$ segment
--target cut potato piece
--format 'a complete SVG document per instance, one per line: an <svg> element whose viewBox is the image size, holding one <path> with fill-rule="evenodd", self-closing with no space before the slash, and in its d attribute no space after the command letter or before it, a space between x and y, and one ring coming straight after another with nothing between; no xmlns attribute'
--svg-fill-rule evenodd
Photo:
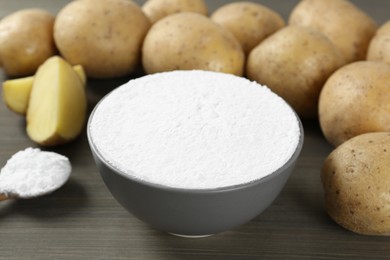
<svg viewBox="0 0 390 260"><path fill-rule="evenodd" d="M34 80L34 76L28 76L30 77L19 78L17 79L7 80L3 82L3 96L5 103L9 109L19 114L24 115L26 114L29 99ZM80 78L84 86L86 83L86 76L83 68L80 64L72 67Z"/></svg>
<svg viewBox="0 0 390 260"><path fill-rule="evenodd" d="M38 144L48 146L61 144L71 141L79 135L85 125L87 103L85 89L81 79L73 69L70 64L58 56L54 56L46 61L38 70L34 80L27 111L27 133L30 138Z"/></svg>
<svg viewBox="0 0 390 260"><path fill-rule="evenodd" d="M33 82L33 77L26 77L22 78L4 81L3 84L3 98L5 103L9 109L19 114L24 115L26 113L31 90Z"/></svg>
<svg viewBox="0 0 390 260"><path fill-rule="evenodd" d="M73 67L74 71L77 73L83 84L84 86L86 83L87 79L84 68L83 69L82 65L76 65L74 66Z"/></svg>

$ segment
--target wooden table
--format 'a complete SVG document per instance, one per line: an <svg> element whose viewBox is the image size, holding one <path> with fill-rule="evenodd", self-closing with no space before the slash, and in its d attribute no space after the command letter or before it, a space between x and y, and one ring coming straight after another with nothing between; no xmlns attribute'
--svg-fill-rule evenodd
<svg viewBox="0 0 390 260"><path fill-rule="evenodd" d="M0 259L245 259L360 259L390 259L390 238L362 236L348 231L335 224L326 214L323 207L323 193L320 180L320 171L323 160L333 148L324 139L319 128L317 121L304 121L305 135L305 144L293 175L276 201L265 212L246 224L236 229L206 238L198 239L186 239L173 236L153 229L137 219L127 212L115 201L106 188L94 164L87 142L85 134L70 144L50 149L70 157L73 167L71 179L63 188L50 195L30 200L10 201L0 203ZM36 145L29 140L25 132L25 119L7 110L3 102L0 102L0 166L4 165L11 155L24 148ZM16 10L28 7L43 7L55 13L69 1L63 0L0 0L0 18ZM390 1L378 0L355 0L354 2L375 18L380 25L390 17ZM129 78L116 80L90 81L88 86L89 104L91 109L104 94ZM286 18L298 0L264 0L258 1L276 10ZM209 1L210 11L229 1ZM5 79L5 75L0 71L0 83Z"/></svg>

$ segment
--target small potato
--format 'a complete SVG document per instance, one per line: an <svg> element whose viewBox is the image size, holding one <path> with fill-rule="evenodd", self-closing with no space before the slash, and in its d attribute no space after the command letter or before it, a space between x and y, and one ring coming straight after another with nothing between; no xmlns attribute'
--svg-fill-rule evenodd
<svg viewBox="0 0 390 260"><path fill-rule="evenodd" d="M341 68L331 75L324 86L320 95L319 102L319 120L322 131L326 139L335 146L337 146L354 136L369 132L390 131L390 93L389 89L390 75L390 66L383 62L365 61L354 62Z"/></svg>
<svg viewBox="0 0 390 260"><path fill-rule="evenodd" d="M54 16L45 10L34 8L32 9L26 9L18 11L4 18L0 22L0 57L3 68L6 74L13 77L25 76L34 74L38 67L48 58L56 54L57 51L53 39L53 32Z"/></svg>
<svg viewBox="0 0 390 260"><path fill-rule="evenodd" d="M289 18L289 24L304 26L309 26L318 29L328 37L342 52L345 58L345 63L349 63L355 61L365 59L368 46L371 39L374 36L377 26L374 20L352 3L346 0L302 0L292 11Z"/></svg>
<svg viewBox="0 0 390 260"><path fill-rule="evenodd" d="M204 0L147 0L142 7L142 9L152 23L154 23L159 20L167 16L175 13L184 12L194 12L202 14L206 16L208 13L208 9L206 4Z"/></svg>
<svg viewBox="0 0 390 260"><path fill-rule="evenodd" d="M195 69L229 73L242 76L244 67L244 54L239 43L232 33L215 23L205 16L196 13L186 12L182 12L165 17L153 25L145 38L143 46L143 64L145 71L149 74L166 71L179 70L190 70Z"/></svg>
<svg viewBox="0 0 390 260"><path fill-rule="evenodd" d="M375 35L372 39L370 43L367 55L367 60L379 61L383 61L389 64L390 66L390 21L388 21L380 27L377 31Z"/></svg>
<svg viewBox="0 0 390 260"><path fill-rule="evenodd" d="M54 27L54 38L60 52L67 61L74 65L79 64L84 67L87 76L94 78L108 78L124 76L133 72L136 68L140 61L142 42L150 26L150 22L139 6L135 3L129 0L106 0L102 1L90 0L80 0L71 2L60 11L57 16Z"/></svg>
<svg viewBox="0 0 390 260"><path fill-rule="evenodd" d="M296 111L301 118L317 118L317 111L318 97L322 87L329 76L343 64L343 59L338 49L321 33L311 28L294 26L287 26L270 36L253 49L249 55L247 63L247 77L269 87L272 90L286 100Z"/></svg>
<svg viewBox="0 0 390 260"><path fill-rule="evenodd" d="M234 34L241 44L245 53L248 54L254 47L271 34L285 26L285 22L279 14L265 6L256 3L243 1L241 2L236 2L224 5L219 8L211 15L211 19L229 30Z"/></svg>
<svg viewBox="0 0 390 260"><path fill-rule="evenodd" d="M328 156L323 165L321 177L324 191L326 211L335 222L347 229L360 234L371 235L390 235L390 136L390 132L378 132L376 133L368 133L357 136L349 140L338 147Z"/></svg>

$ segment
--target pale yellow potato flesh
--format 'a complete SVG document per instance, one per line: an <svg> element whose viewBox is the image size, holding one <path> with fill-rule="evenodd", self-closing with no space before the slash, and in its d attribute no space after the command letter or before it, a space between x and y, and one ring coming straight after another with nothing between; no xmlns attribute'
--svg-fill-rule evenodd
<svg viewBox="0 0 390 260"><path fill-rule="evenodd" d="M81 132L85 124L87 104L85 88L79 76L66 61L56 56L49 59L39 68L35 77L29 101L27 112L27 133L30 138L37 143L45 146L56 145L68 142L77 137Z"/></svg>
<svg viewBox="0 0 390 260"><path fill-rule="evenodd" d="M25 115L27 111L30 95L34 80L34 76L29 76L29 77L7 80L3 82L3 98L5 103L10 110L15 112L21 115ZM73 68L80 78L84 86L86 83L86 76L84 70L81 65L72 66Z"/></svg>
<svg viewBox="0 0 390 260"><path fill-rule="evenodd" d="M81 80L84 85L86 85L87 79L87 78L84 68L80 65L76 65L74 66L73 67L74 71L77 73Z"/></svg>
<svg viewBox="0 0 390 260"><path fill-rule="evenodd" d="M3 82L3 98L5 103L9 109L19 114L24 115L26 114L29 99L33 83L33 76L29 77L21 78L17 79L7 80Z"/></svg>

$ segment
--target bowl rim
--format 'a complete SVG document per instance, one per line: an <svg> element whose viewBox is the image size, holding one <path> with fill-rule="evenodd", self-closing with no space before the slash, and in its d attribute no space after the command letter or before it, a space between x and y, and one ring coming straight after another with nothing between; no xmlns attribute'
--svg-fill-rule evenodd
<svg viewBox="0 0 390 260"><path fill-rule="evenodd" d="M107 167L112 171L119 175L136 183L147 186L151 188L184 193L193 193L204 194L224 192L248 188L267 181L281 174L285 170L294 164L300 155L304 142L304 129L300 118L294 109L283 99L282 99L289 107L293 113L298 123L298 125L300 136L295 150L289 159L282 165L279 168L263 177L251 181L238 184L214 188L186 188L169 186L148 181L126 174L106 160L102 154L100 153L92 139L90 131L90 125L96 111L101 103L113 92L118 88L115 88L100 99L91 112L88 119L86 128L87 137L91 152Z"/></svg>

